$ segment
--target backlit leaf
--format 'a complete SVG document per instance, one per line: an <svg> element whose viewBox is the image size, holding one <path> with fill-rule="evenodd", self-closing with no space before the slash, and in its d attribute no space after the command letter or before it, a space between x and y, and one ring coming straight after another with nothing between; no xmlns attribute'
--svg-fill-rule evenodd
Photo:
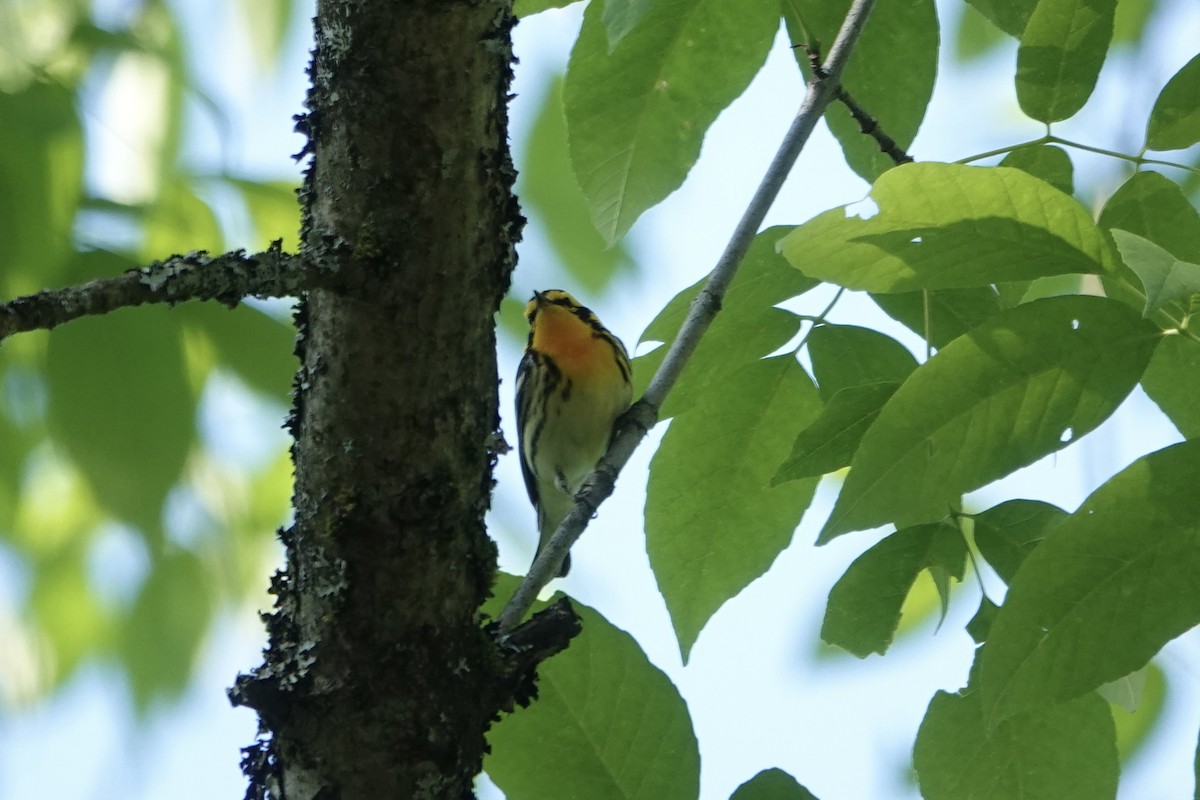
<svg viewBox="0 0 1200 800"><path fill-rule="evenodd" d="M947 346L915 371L886 404L856 451L848 478L818 541L823 543L844 532L895 522L901 526L942 519L960 494L976 489L1076 440L1106 419L1139 380L1158 337L1156 328L1113 300L1088 296L1069 296L1038 300L1010 309Z"/></svg>
<svg viewBox="0 0 1200 800"><path fill-rule="evenodd" d="M651 463L645 512L648 555L675 628L685 660L706 621L729 599L765 572L790 540L815 491L816 479L795 481L771 488L771 476L788 451L795 431L813 420L821 408L815 387L793 356L781 356L751 363L731 374L723 391L703 393L688 410L674 419Z"/></svg>
<svg viewBox="0 0 1200 800"><path fill-rule="evenodd" d="M1200 264L1182 261L1149 240L1127 231L1114 229L1112 233L1124 262L1140 279L1144 288L1146 299L1143 316L1148 316L1172 302L1187 302L1192 296L1200 292Z"/></svg>
<svg viewBox="0 0 1200 800"><path fill-rule="evenodd" d="M1146 148L1156 150L1171 150L1187 148L1200 140L1200 104L1197 100L1200 96L1200 54L1193 58L1172 77L1158 97L1149 118L1146 139Z"/></svg>
<svg viewBox="0 0 1200 800"><path fill-rule="evenodd" d="M898 388L899 383L889 382L851 386L839 391L826 403L813 423L799 433L792 447L792 452L779 468L772 479L773 486L786 481L819 476L841 469L849 465L862 437L878 415L884 404Z"/></svg>
<svg viewBox="0 0 1200 800"><path fill-rule="evenodd" d="M925 114L935 83L939 43L939 22L933 0L877 3L840 80L850 95L902 149L911 145ZM784 0L784 17L792 43L816 42L825 58L850 7L850 0ZM824 114L827 125L842 147L848 166L864 179L870 182L896 165L892 158L881 152L877 140L863 133L843 103L832 103ZM802 46L793 50L798 61L808 75L808 56Z"/></svg>
<svg viewBox="0 0 1200 800"><path fill-rule="evenodd" d="M817 798L789 774L779 769L769 769L760 772L752 778L739 786L730 797L730 800L817 800Z"/></svg>
<svg viewBox="0 0 1200 800"><path fill-rule="evenodd" d="M763 64L779 24L779 0L744 0L735 4L719 0L672 0L653 4L611 52L603 2L589 4L579 37L572 51L564 91L571 163L589 205L595 227L609 245L622 236L640 215L679 187L698 157L704 134L720 112L741 93Z"/></svg>
<svg viewBox="0 0 1200 800"><path fill-rule="evenodd" d="M984 559L1006 583L1010 582L1024 560L1055 526L1068 516L1066 512L1056 506L1035 500L1018 499L1004 502L977 514L973 515L975 543Z"/></svg>
<svg viewBox="0 0 1200 800"><path fill-rule="evenodd" d="M978 690L962 694L937 693L930 704L917 735L913 757L923 799L928 800L1060 800L1066 798L1111 799L1116 797L1118 766L1113 722L1106 703L1093 694L1065 704L1045 707L1008 719L991 729L985 720Z"/></svg>
<svg viewBox="0 0 1200 800"><path fill-rule="evenodd" d="M1070 700L1143 667L1165 643L1200 622L1200 593L1195 592L1195 569L1200 560L1200 493L1195 491L1195 477L1200 471L1200 441L1188 441L1142 457L1099 488L1030 555L1014 578L979 661L983 708L992 723L1032 709Z"/></svg>
<svg viewBox="0 0 1200 800"><path fill-rule="evenodd" d="M586 797L601 800L695 800L699 791L699 754L686 704L666 675L651 664L631 636L608 623L598 612L575 601L584 628L566 651L539 665L538 698L531 706L506 716L487 734L491 748L483 766L508 798ZM500 582L498 594L511 595L510 582Z"/></svg>
<svg viewBox="0 0 1200 800"><path fill-rule="evenodd" d="M961 532L951 523L934 523L900 530L886 537L857 558L831 589L821 632L821 638L862 658L874 653L886 653L900 621L902 605L922 570L939 568L961 581L968 553Z"/></svg>
<svg viewBox="0 0 1200 800"><path fill-rule="evenodd" d="M1016 84L1018 100L1023 111L1034 119L1049 123L1069 118L1082 108L1093 90L1112 37L1116 0L1040 0L1022 34L1018 57Z"/></svg>
<svg viewBox="0 0 1200 800"><path fill-rule="evenodd" d="M1163 337L1156 348L1142 379L1142 388L1186 438L1200 438L1200 403L1196 402L1200 394L1200 343L1189 337L1181 335L1169 335Z"/></svg>

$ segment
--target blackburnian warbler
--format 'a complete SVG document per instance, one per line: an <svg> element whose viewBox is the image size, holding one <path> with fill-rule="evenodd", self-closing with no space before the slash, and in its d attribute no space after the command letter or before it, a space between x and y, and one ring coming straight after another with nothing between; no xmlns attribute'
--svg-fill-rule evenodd
<svg viewBox="0 0 1200 800"><path fill-rule="evenodd" d="M600 322L596 315L563 290L536 292L524 311L530 325L528 343L517 373L516 398L521 466L528 493L538 515L539 552L572 509L576 493L608 447L616 418L630 406L632 391L630 362L623 344ZM566 576L570 565L569 554L564 560L558 576Z"/></svg>

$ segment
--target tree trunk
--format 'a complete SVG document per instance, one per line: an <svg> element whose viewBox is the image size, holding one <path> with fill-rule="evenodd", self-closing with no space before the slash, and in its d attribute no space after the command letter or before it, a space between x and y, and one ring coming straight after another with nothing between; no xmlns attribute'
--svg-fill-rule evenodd
<svg viewBox="0 0 1200 800"><path fill-rule="evenodd" d="M455 798L469 796L485 750L484 734L496 712L496 651L476 615L492 584L496 551L484 528L499 437L494 315L508 285L523 220L511 192L514 173L507 148L507 98L511 75L511 4L498 0L320 0L307 115L297 118L313 158L303 193L305 255L337 273L336 290L312 290L298 311L300 368L291 423L295 467L294 524L283 533L288 567L274 580L277 608L268 620L270 642L264 664L232 690L233 700L257 708L267 737L246 752L252 795L285 798Z"/></svg>

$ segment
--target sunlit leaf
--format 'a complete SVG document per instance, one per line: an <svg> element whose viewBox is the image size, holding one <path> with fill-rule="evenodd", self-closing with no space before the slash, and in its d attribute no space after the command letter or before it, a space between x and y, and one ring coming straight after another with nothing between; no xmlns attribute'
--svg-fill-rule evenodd
<svg viewBox="0 0 1200 800"><path fill-rule="evenodd" d="M902 606L919 574L924 570L938 568L961 581L967 555L966 545L959 530L953 524L935 523L900 530L888 536L859 556L831 589L821 632L821 638L862 658L874 653L884 654L891 644L900 620Z"/></svg>
<svg viewBox="0 0 1200 800"><path fill-rule="evenodd" d="M621 237L641 214L679 187L698 157L703 136L721 110L740 94L763 64L778 27L780 0L745 0L736 4L718 0L677 0L652 5L611 53L603 3L589 3L579 37L572 51L564 91L571 163L591 209L592 220L605 241L611 244Z"/></svg>
<svg viewBox="0 0 1200 800"><path fill-rule="evenodd" d="M1022 34L1018 57L1016 84L1018 100L1023 111L1036 120L1049 123L1069 118L1082 108L1093 90L1112 37L1116 0L1040 0Z"/></svg>
<svg viewBox="0 0 1200 800"><path fill-rule="evenodd" d="M840 80L850 95L903 150L911 144L924 117L935 82L939 42L939 22L933 0L877 3ZM784 0L784 19L792 42L817 44L825 58L851 5L850 0ZM842 103L833 103L823 117L841 145L849 167L869 182L896 165L892 158L882 153L876 139L861 132L860 125ZM795 48L795 57L808 74L808 56L803 47Z"/></svg>
<svg viewBox="0 0 1200 800"><path fill-rule="evenodd" d="M797 228L782 241L782 252L791 264L809 276L850 288L878 292L897 292L926 289L979 287L1003 281L1029 279L1058 274L1100 272L1111 262L1108 244L1080 203L1021 170L1002 167L986 168L934 163L908 164L883 174L871 191L880 212L869 218L847 217L845 206L826 211Z"/></svg>
<svg viewBox="0 0 1200 800"><path fill-rule="evenodd" d="M815 490L817 479L795 481L771 488L771 475L787 453L795 431L810 423L821 407L812 381L792 356L784 356L754 362L731 374L723 391L704 393L689 410L674 419L651 463L645 512L648 555L686 659L705 622L730 598L764 573L790 540Z"/></svg>
<svg viewBox="0 0 1200 800"><path fill-rule="evenodd" d="M844 532L895 522L902 526L941 519L958 496L1001 477L1079 438L1105 420L1139 380L1158 337L1156 328L1113 300L1086 296L1041 299L1004 312L949 345L921 367L894 393L860 444L846 482L818 541L823 543Z"/></svg>
<svg viewBox="0 0 1200 800"><path fill-rule="evenodd" d="M1200 55L1196 55L1176 73L1163 89L1156 101L1149 119L1146 137L1146 148L1156 150L1173 150L1186 148L1200 141L1200 103L1196 102L1200 94Z"/></svg>
<svg viewBox="0 0 1200 800"><path fill-rule="evenodd" d="M1114 728L1107 704L1093 694L1065 704L1045 707L1006 720L991 729L985 720L978 690L962 694L937 693L931 702L917 735L913 758L924 800L1062 800L1066 798L1110 799L1116 797L1118 770Z"/></svg>
<svg viewBox="0 0 1200 800"><path fill-rule="evenodd" d="M1200 594L1195 591L1195 564L1200 562L1200 494L1194 490L1195 475L1200 471L1200 441L1190 441L1160 450L1137 461L1104 484L1030 554L1014 578L979 661L983 708L992 723L1032 709L1073 699L1144 666L1166 642L1200 622Z"/></svg>
<svg viewBox="0 0 1200 800"><path fill-rule="evenodd" d="M686 704L666 675L651 664L631 636L611 625L597 612L575 601L584 628L566 651L539 665L538 698L529 708L517 710L492 726L488 736L491 749L483 767L508 798L586 797L601 800L695 800L699 790L699 754ZM507 597L515 586L514 581L500 581L496 593ZM531 755L538 766L531 769Z"/></svg>

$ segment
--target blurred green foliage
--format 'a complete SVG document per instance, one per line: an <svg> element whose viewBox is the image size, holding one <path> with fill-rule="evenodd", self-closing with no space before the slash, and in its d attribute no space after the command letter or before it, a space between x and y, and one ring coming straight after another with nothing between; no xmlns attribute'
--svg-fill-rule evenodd
<svg viewBox="0 0 1200 800"><path fill-rule="evenodd" d="M189 304L177 308L143 307L74 322L52 332L19 335L0 344L0 556L28 578L0 601L0 614L18 639L0 651L0 695L15 705L32 703L63 685L85 661L101 660L123 671L136 709L178 696L187 683L216 613L232 606L267 607L266 576L278 556L273 531L286 519L292 478L281 435L274 456L249 464L223 453L198 422L204 404L214 402L214 375L237 381L283 421L294 364L292 327L255 308ZM187 131L199 108L223 113L199 88L201 81L188 61L180 18L164 0L127 3L120 21L93 18L90 4L73 0L0 3L0 293L7 297L117 274L182 251L262 248L276 238L294 250L299 222L295 174L267 180L222 170L215 175L190 154ZM293 0L240 2L247 33L265 67L274 63L295 12ZM146 134L123 140L125 162L114 168L97 142L120 127L113 109L137 116ZM244 224L222 225L210 199L222 193L244 205ZM126 544L113 556L113 530Z"/></svg>

